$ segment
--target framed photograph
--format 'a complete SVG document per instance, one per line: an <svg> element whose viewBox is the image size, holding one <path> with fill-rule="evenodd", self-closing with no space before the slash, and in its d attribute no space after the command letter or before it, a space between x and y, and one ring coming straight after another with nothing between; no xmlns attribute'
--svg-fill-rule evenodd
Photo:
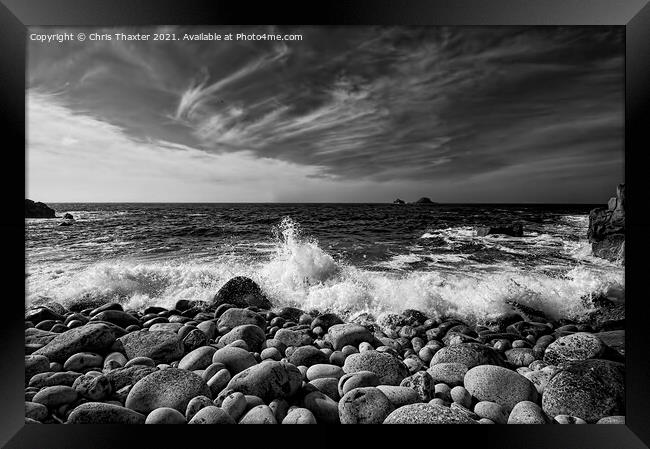
<svg viewBox="0 0 650 449"><path fill-rule="evenodd" d="M3 421L0 439L6 448L116 448L141 439L163 447L174 435L198 445L235 439L249 446L293 439L327 446L369 434L357 425L314 441L316 433L302 426L252 432L237 428L180 428L171 424L374 424L372 438L395 437L393 424L410 424L403 438L499 448L648 448L648 411L650 371L643 271L648 252L645 172L650 100L650 6L646 0L615 2L600 0L539 1L509 0L410 1L405 5L384 1L250 3L225 1L0 1L1 88L8 162L6 236L8 294L3 313ZM15 210L25 201L24 220Z"/></svg>

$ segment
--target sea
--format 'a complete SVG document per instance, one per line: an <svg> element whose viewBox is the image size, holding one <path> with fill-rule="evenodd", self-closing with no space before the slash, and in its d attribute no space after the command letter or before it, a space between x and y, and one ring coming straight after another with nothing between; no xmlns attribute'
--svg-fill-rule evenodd
<svg viewBox="0 0 650 449"><path fill-rule="evenodd" d="M593 257L587 239L588 213L595 205L438 204L434 205L360 204L188 204L50 203L60 217L65 213L74 215L74 225L60 226L63 219L26 219L26 306L31 306L54 300L68 307L118 301L126 308L140 310L152 305L171 307L180 299L209 301L226 281L235 276L248 276L258 283L276 307L293 306L306 310L332 311L350 317L363 313L378 315L416 308L432 316L457 316L469 322L482 323L510 310L512 301L540 310L552 318L580 319L594 309L590 298L601 295L624 297L624 269L620 264ZM524 225L524 237L512 237L501 235L477 236L476 227L498 223Z"/></svg>

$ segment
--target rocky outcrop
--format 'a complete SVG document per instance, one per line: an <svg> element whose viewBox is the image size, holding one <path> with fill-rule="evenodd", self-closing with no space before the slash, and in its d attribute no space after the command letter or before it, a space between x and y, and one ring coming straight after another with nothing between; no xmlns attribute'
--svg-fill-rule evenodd
<svg viewBox="0 0 650 449"><path fill-rule="evenodd" d="M516 237L523 237L523 226L520 224L505 224L501 225L483 226L477 228L477 236L482 237L493 234L498 234L511 236Z"/></svg>
<svg viewBox="0 0 650 449"><path fill-rule="evenodd" d="M592 252L594 256L613 261L619 261L624 264L625 228L625 184L619 184L617 187L616 197L610 198L607 208L596 208L590 211L589 218L589 226L587 236L592 246Z"/></svg>
<svg viewBox="0 0 650 449"><path fill-rule="evenodd" d="M398 198L393 201L393 204L405 204L405 201L402 200Z"/></svg>
<svg viewBox="0 0 650 449"><path fill-rule="evenodd" d="M245 308L251 306L255 306L264 309L271 309L271 303L261 289L252 279L242 276L238 276L231 279L222 286L213 299L209 309L216 309L219 305L226 304L231 304L236 307Z"/></svg>
<svg viewBox="0 0 650 449"><path fill-rule="evenodd" d="M433 205L438 203L433 202L430 198L426 197L423 197L411 204L424 205Z"/></svg>
<svg viewBox="0 0 650 449"><path fill-rule="evenodd" d="M51 208L45 204L41 202L35 202L29 199L25 199L25 218L55 218L55 210Z"/></svg>

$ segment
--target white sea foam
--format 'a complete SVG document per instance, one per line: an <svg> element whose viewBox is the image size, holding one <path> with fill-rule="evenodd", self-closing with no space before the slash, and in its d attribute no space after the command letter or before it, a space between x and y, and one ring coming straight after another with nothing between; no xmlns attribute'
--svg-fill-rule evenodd
<svg viewBox="0 0 650 449"><path fill-rule="evenodd" d="M433 315L455 314L469 320L482 321L509 309L506 301L513 300L543 311L553 317L578 317L590 311L582 298L588 295L624 288L623 268L612 265L577 264L562 275L549 275L537 271L517 269L504 264L492 270L459 270L450 272L438 270L398 272L373 271L340 263L320 247L316 241L301 236L296 224L287 218L278 229L278 240L274 255L267 261L252 262L226 255L209 260L155 262L107 261L89 265L59 262L46 267L34 267L27 279L28 301L35 304L49 298L67 305L91 300L120 301L129 307L142 308L151 305L171 307L178 299L210 300L222 285L233 276L246 275L258 282L276 306L292 305L307 309L330 310L346 314L367 311L377 314L384 312L398 312L407 308L419 309ZM458 253L450 258L461 258Z"/></svg>

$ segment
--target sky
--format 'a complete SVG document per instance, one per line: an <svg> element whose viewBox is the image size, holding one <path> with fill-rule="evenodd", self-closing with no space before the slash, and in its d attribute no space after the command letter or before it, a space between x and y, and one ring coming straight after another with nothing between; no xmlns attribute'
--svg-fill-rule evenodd
<svg viewBox="0 0 650 449"><path fill-rule="evenodd" d="M28 42L27 92L27 197L43 202L390 202L397 198L412 201L424 196L438 202L605 203L624 179L624 38L621 27L185 27L30 29L30 33L47 34L59 32L111 34L111 41ZM207 33L301 34L300 41L189 41L183 36ZM176 41L117 41L114 33L175 33Z"/></svg>

